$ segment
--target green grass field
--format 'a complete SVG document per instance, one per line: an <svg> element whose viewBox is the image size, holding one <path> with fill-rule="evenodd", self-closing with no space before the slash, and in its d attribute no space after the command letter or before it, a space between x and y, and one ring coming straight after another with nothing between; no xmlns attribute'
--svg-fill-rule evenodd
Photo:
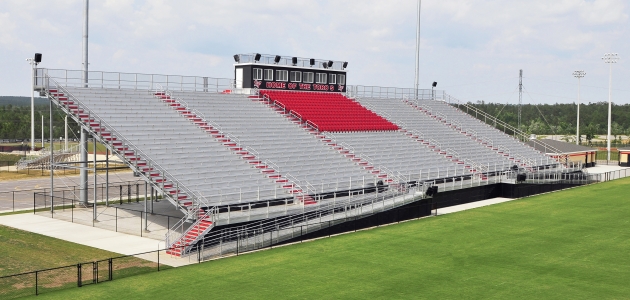
<svg viewBox="0 0 630 300"><path fill-rule="evenodd" d="M503 299L613 299L630 298L630 203L626 193L630 178L543 195L443 216L428 218L286 247L118 280L97 285L40 295L38 299L121 299L162 299L185 298L235 299L387 299L413 298L442 299L446 298Z"/></svg>
<svg viewBox="0 0 630 300"><path fill-rule="evenodd" d="M0 260L0 276L2 276L48 268L63 266L117 256L121 255L115 253L73 243L0 225L0 253L2 253Z"/></svg>
<svg viewBox="0 0 630 300"><path fill-rule="evenodd" d="M8 166L12 166L23 157L22 155L14 154L0 153L0 168Z"/></svg>

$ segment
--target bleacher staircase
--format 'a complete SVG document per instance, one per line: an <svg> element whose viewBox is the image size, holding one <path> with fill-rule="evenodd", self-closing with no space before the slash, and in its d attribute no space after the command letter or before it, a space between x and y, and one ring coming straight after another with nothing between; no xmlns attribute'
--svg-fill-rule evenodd
<svg viewBox="0 0 630 300"><path fill-rule="evenodd" d="M161 192L163 196L185 214L185 217L170 230L167 239L167 243L175 248L171 252L176 255L182 253L200 237L210 230L214 225L213 220L216 210L203 196L193 192L182 184L165 169L155 162L148 156L105 121L96 113L92 111L66 88L49 79L50 88L45 91L49 99L75 120L83 128L89 131L93 137L103 144L141 176L156 189ZM192 220L196 222L191 226L185 225Z"/></svg>

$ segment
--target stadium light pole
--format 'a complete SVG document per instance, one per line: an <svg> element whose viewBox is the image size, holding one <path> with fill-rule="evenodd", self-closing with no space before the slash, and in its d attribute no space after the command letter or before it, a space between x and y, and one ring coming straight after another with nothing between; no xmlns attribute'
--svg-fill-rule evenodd
<svg viewBox="0 0 630 300"><path fill-rule="evenodd" d="M87 164L88 156L87 150L88 144L88 132L82 128L80 130L80 158L81 162L80 175L80 202L85 205L88 203L88 162ZM83 39L82 47L83 61L83 80L85 84L85 87L88 87L88 40L89 18L89 0L84 0L84 23L82 39Z"/></svg>
<svg viewBox="0 0 630 300"><path fill-rule="evenodd" d="M34 98L35 76L35 72L36 66L40 63L34 58L27 58L26 60L31 66L31 87L30 91L31 97L31 150L32 152L35 148L35 131L34 116L35 118L34 109Z"/></svg>
<svg viewBox="0 0 630 300"><path fill-rule="evenodd" d="M421 0L418 0L417 9L417 18L416 39L416 43L415 64L415 68L416 66L415 73L415 91L414 95L416 100L418 99L419 79L419 62L420 40L420 28L421 6Z"/></svg>
<svg viewBox="0 0 630 300"><path fill-rule="evenodd" d="M611 107L612 75L612 64L616 63L619 59L618 54L616 53L606 53L602 58L604 62L609 64L609 82L608 117L607 141L607 161L610 161L611 137Z"/></svg>
<svg viewBox="0 0 630 300"><path fill-rule="evenodd" d="M577 117L576 138L576 145L579 145L580 139L580 134L579 130L580 122L580 81L586 74L586 72L582 70L578 70L573 72L573 76L578 79L578 88L577 109Z"/></svg>

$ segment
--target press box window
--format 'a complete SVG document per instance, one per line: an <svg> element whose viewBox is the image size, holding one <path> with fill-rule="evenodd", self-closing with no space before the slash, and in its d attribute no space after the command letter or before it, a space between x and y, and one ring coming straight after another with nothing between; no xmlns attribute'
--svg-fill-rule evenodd
<svg viewBox="0 0 630 300"><path fill-rule="evenodd" d="M301 82L302 78L302 72L298 71L291 71L290 75L291 77L291 82Z"/></svg>
<svg viewBox="0 0 630 300"><path fill-rule="evenodd" d="M273 81L273 70L271 69L265 69L264 72L264 80L269 81Z"/></svg>
<svg viewBox="0 0 630 300"><path fill-rule="evenodd" d="M253 71L253 79L256 80L262 80L263 78L263 70L259 68L254 68Z"/></svg>
<svg viewBox="0 0 630 300"><path fill-rule="evenodd" d="M321 84L326 84L327 82L327 74L325 73L317 73L316 76L316 83Z"/></svg>
<svg viewBox="0 0 630 300"><path fill-rule="evenodd" d="M339 78L339 84L341 85L345 85L345 79L346 75L341 75L340 73Z"/></svg>
<svg viewBox="0 0 630 300"><path fill-rule="evenodd" d="M304 72L304 83L313 83L314 79L314 73L312 72Z"/></svg>
<svg viewBox="0 0 630 300"><path fill-rule="evenodd" d="M330 78L330 82L328 83L332 84L336 84L337 75L335 74L331 74Z"/></svg>
<svg viewBox="0 0 630 300"><path fill-rule="evenodd" d="M288 71L286 70L277 70L276 73L276 80L279 81L288 81Z"/></svg>

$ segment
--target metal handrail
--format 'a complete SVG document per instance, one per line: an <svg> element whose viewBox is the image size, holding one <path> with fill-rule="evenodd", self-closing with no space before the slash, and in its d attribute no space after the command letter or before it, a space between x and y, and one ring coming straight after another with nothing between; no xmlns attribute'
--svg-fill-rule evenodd
<svg viewBox="0 0 630 300"><path fill-rule="evenodd" d="M181 187L185 192L191 196L197 196L200 200L205 202L204 204L208 203L204 196L196 193L187 188L177 179L158 163L153 160L137 146L126 138L98 114L90 110L79 98L75 96L64 87L58 83L53 78L48 77L48 85L50 81L54 83L56 88L62 90L67 97L72 99L81 105L81 107L88 116L88 121L93 116L99 119L99 127L104 127L118 138L124 143L134 148L134 151L138 157L138 151L142 157L151 167L155 167L164 175L169 175L169 180ZM137 163L130 162L125 155L113 147L110 147L112 152L119 154L123 160L128 162L131 165L138 169ZM92 131L91 126L84 126L91 131ZM173 199L176 204L180 206L177 200ZM84 122L79 118L78 118L77 119L80 123ZM67 106L60 103L63 107ZM172 197L166 193L169 198ZM105 144L110 145L106 141ZM160 187L156 183L156 187ZM50 89L47 85L47 90Z"/></svg>
<svg viewBox="0 0 630 300"><path fill-rule="evenodd" d="M132 142L127 139L119 132L98 114L92 111L80 100L64 87L51 78L47 76L46 87L47 94L50 89L51 80L56 89L64 92L64 95L81 105L81 109L88 115L88 120L98 120L99 128L104 128L117 137L124 145L132 147L136 158L134 162L129 161L126 155L112 146L95 132L95 136L104 142L113 153L115 153L138 171L137 158L140 157L147 163L147 167L155 169L162 174L162 186L145 176L147 180L153 186L165 192L161 193L166 196L174 204L184 210L187 215L180 221L183 227L183 222L193 213L179 203L179 191L183 190L191 199L194 204L196 200L202 203L207 207L212 207L204 196L187 188L169 172L158 163L154 161L138 147ZM164 190L164 181L167 179L177 186L176 191L175 198ZM59 102L60 105L65 108L70 115L74 117L63 103ZM177 231L169 229L166 235L170 238L169 234ZM85 123L79 118L74 118L78 123ZM91 126L82 125L92 131ZM50 95L53 99L56 97ZM137 172L143 175L143 172Z"/></svg>
<svg viewBox="0 0 630 300"><path fill-rule="evenodd" d="M562 153L560 150L548 144L538 140L534 139L529 139L529 136L524 132L489 114L481 110L445 93L443 93L443 99L439 99L439 101L443 101L448 104L452 106L452 102L456 102L458 106L460 105L464 107L468 110L474 111L475 115L480 115L486 119L488 119L495 124L494 127L498 129L497 124L513 132L515 136L517 136L524 140L529 140L536 144L551 150L558 154ZM467 114L471 115L470 113Z"/></svg>
<svg viewBox="0 0 630 300"><path fill-rule="evenodd" d="M238 237L248 236L262 232L277 231L285 229L285 227L292 226L301 222L305 222L337 211L341 208L347 208L349 204L359 209L363 204L372 204L382 196L382 192L377 195L372 195L365 197L348 197L343 201L332 202L328 201L323 204L304 208L304 213L297 215L293 215L282 217L278 219L269 220L249 225L245 225L234 228L229 228L217 231L213 233L204 240L204 243L215 244L220 240L229 240ZM390 196L382 200L384 200L401 195L399 191L392 190L384 193Z"/></svg>
<svg viewBox="0 0 630 300"><path fill-rule="evenodd" d="M65 82L66 86L84 87L117 88L117 89L126 88L137 90L151 90L157 85L164 85L172 89L177 89L183 91L197 91L204 92L213 91L220 92L223 90L235 87L235 80L227 78L215 78L211 77L159 74L132 73L97 71L89 71L88 76L89 80L87 84L84 81L84 70L78 70L54 69L38 68L36 74L42 73L48 74L49 78ZM40 82L36 82L36 88L40 86Z"/></svg>

